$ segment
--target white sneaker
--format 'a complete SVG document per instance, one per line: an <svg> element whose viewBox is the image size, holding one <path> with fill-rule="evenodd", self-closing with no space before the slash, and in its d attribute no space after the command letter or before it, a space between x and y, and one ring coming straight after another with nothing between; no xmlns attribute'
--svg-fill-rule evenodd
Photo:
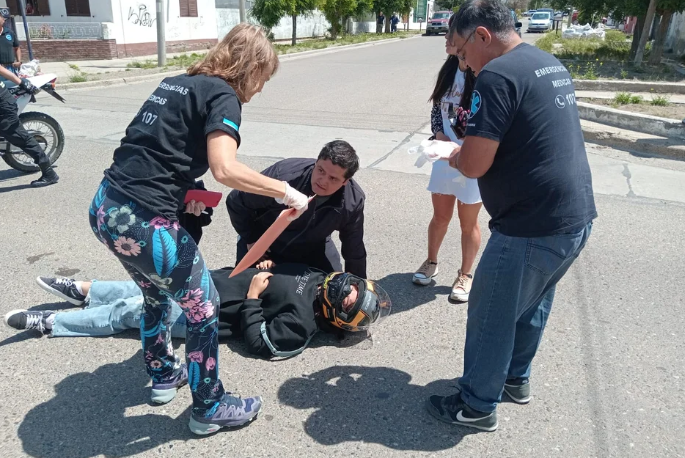
<svg viewBox="0 0 685 458"><path fill-rule="evenodd" d="M415 273L412 279L413 283L423 286L429 285L433 278L437 276L439 272L438 268L438 264L431 261L427 259L419 268Z"/></svg>
<svg viewBox="0 0 685 458"><path fill-rule="evenodd" d="M452 287L452 291L450 295L450 299L455 301L466 302L468 301L469 295L471 288L473 277L471 274L462 274L461 270L459 270L459 274L454 283Z"/></svg>

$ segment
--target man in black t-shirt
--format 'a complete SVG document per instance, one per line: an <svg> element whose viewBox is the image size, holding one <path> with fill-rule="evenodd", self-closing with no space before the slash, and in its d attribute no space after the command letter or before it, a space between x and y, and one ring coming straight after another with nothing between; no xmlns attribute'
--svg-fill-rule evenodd
<svg viewBox="0 0 685 458"><path fill-rule="evenodd" d="M491 216L490 227L492 233L476 271L469 301L463 373L459 380L459 392L450 396L431 396L427 405L429 412L442 421L494 432L498 425L496 411L503 390L515 403L524 404L530 401L530 368L551 309L556 285L583 249L596 216L591 176L583 139L572 80L566 68L553 56L522 42L515 31L513 19L507 7L500 0L470 0L461 6L451 27L451 40L458 50L458 55L478 74L463 146L455 148L449 163L468 177L477 178L484 206Z"/></svg>

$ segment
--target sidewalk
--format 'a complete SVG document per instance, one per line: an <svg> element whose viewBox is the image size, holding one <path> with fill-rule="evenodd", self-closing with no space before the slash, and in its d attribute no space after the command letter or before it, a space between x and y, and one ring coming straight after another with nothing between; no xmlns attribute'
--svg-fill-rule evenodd
<svg viewBox="0 0 685 458"><path fill-rule="evenodd" d="M590 98L603 99L613 99L618 92L604 91L597 91L577 90L575 93L577 99L586 99ZM670 103L685 104L685 95L681 94L662 94L638 92L639 93L631 93L631 95L640 96L646 101L650 101L655 97L667 95Z"/></svg>
<svg viewBox="0 0 685 458"><path fill-rule="evenodd" d="M153 55L104 60L92 60L57 62L50 62L40 63L40 68L43 73L55 73L61 81L66 82L73 76L82 72L88 74L94 74L113 73L138 70L127 65L137 62L144 63L142 62L151 61L155 64L157 63L157 54ZM184 54L188 55L193 54L205 54L208 50L200 50L191 52L167 53L167 62L173 58ZM71 68L70 63L78 67L79 68Z"/></svg>

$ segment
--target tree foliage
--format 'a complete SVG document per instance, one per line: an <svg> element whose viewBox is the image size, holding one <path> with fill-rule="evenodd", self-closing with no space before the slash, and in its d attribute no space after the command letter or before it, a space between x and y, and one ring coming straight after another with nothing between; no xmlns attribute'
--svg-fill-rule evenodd
<svg viewBox="0 0 685 458"><path fill-rule="evenodd" d="M261 25L267 29L271 29L277 25L283 17L288 17L292 18L293 24L293 31L292 44L296 45L296 20L298 16L309 16L314 10L318 8L321 0L255 0L251 13L254 18L258 20Z"/></svg>
<svg viewBox="0 0 685 458"><path fill-rule="evenodd" d="M345 31L345 25L351 17L359 16L371 10L372 6L371 0L322 0L321 9L331 25L329 30L332 38L336 38Z"/></svg>

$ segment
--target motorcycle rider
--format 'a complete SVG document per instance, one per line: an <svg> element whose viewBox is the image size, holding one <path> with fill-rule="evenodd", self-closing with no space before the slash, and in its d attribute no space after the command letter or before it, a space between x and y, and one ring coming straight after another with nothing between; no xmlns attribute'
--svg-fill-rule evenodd
<svg viewBox="0 0 685 458"><path fill-rule="evenodd" d="M274 265L272 261L264 261L256 268L250 268L229 279L232 268L212 270L210 274L221 299L220 309L217 316L219 341L243 337L248 353L264 357L289 357L299 354L306 348L314 334L320 330L333 333L365 331L391 312L391 301L387 293L377 282L366 280L351 274L336 272L328 274L304 264L288 263ZM90 282L40 277L36 280L42 289L75 305L87 305L83 310L63 313L45 310L13 310L6 315L5 324L17 330L37 330L52 337L80 337L113 335L129 329L139 328L144 314L142 293L134 281L96 281ZM184 339L188 323L182 310L193 308L194 303L180 301L172 304L170 312L171 336ZM153 403L163 398L167 403L176 390L165 392L162 398L154 396Z"/></svg>
<svg viewBox="0 0 685 458"><path fill-rule="evenodd" d="M33 95L39 91L29 80L20 78L5 68L0 66L0 136L5 138L8 142L17 147L33 159L40 168L42 174L40 178L31 182L31 187L42 187L57 183L59 178L50 163L49 159L41 147L34 138L23 126L19 118L17 105L15 99L7 88L3 78L16 84Z"/></svg>

